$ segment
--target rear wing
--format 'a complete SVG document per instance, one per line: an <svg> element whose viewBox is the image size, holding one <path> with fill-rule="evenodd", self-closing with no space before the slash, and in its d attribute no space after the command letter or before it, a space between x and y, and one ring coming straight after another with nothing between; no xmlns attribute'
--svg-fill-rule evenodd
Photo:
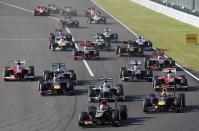
<svg viewBox="0 0 199 131"><path fill-rule="evenodd" d="M111 32L111 30L109 28L108 30L106 29L103 30L106 31Z"/></svg>
<svg viewBox="0 0 199 131"><path fill-rule="evenodd" d="M37 9L46 9L46 7L42 6L37 6L36 10Z"/></svg>
<svg viewBox="0 0 199 131"><path fill-rule="evenodd" d="M156 50L152 52L152 55L155 56L164 56L164 51L156 51Z"/></svg>
<svg viewBox="0 0 199 131"><path fill-rule="evenodd" d="M14 60L13 59L13 63L18 64L16 63L25 64L26 62L26 60L25 59L21 60L16 60L18 59Z"/></svg>
<svg viewBox="0 0 199 131"><path fill-rule="evenodd" d="M52 71L55 71L59 68L65 68L65 63L52 63Z"/></svg>
<svg viewBox="0 0 199 131"><path fill-rule="evenodd" d="M155 91L160 93L164 91L165 90L167 92L173 92L174 98L176 94L175 95L176 91L176 88L174 87L160 86L162 87L155 88Z"/></svg>
<svg viewBox="0 0 199 131"><path fill-rule="evenodd" d="M162 86L154 89L156 90L154 91L159 92L163 92L164 88L167 92L175 92L176 88L175 90L175 87L170 87Z"/></svg>
<svg viewBox="0 0 199 131"><path fill-rule="evenodd" d="M98 77L98 82L105 81L106 80L108 82L112 82L112 80L113 82L112 77Z"/></svg>
<svg viewBox="0 0 199 131"><path fill-rule="evenodd" d="M138 66L142 65L142 61L140 60L129 60L128 63L130 65L136 65L137 63Z"/></svg>
<svg viewBox="0 0 199 131"><path fill-rule="evenodd" d="M111 83L111 85L113 85L113 81L112 77L98 77L97 82L97 84L104 82L106 79L107 83Z"/></svg>
<svg viewBox="0 0 199 131"><path fill-rule="evenodd" d="M95 43L88 41L84 42L80 42L80 46L83 47L91 47L95 46Z"/></svg>
<svg viewBox="0 0 199 131"><path fill-rule="evenodd" d="M168 72L172 73L176 73L176 68L163 68L162 71L164 73L170 73Z"/></svg>
<svg viewBox="0 0 199 131"><path fill-rule="evenodd" d="M93 12L96 12L96 8L94 7L90 7L86 9L89 10Z"/></svg>
<svg viewBox="0 0 199 131"><path fill-rule="evenodd" d="M61 28L55 28L55 32L63 32L64 34L65 29Z"/></svg>

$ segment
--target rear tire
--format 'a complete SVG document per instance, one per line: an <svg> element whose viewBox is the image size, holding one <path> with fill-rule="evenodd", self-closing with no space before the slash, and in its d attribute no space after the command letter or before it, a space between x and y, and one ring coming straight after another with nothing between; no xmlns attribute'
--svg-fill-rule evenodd
<svg viewBox="0 0 199 131"><path fill-rule="evenodd" d="M119 105L120 116L120 120L126 120L128 116L127 112L127 108L126 105Z"/></svg>
<svg viewBox="0 0 199 131"><path fill-rule="evenodd" d="M113 110L112 117L113 121L119 121L119 110L115 110L114 112Z"/></svg>
<svg viewBox="0 0 199 131"><path fill-rule="evenodd" d="M87 118L87 114L88 116L87 112L81 112L79 115L79 126L83 126L82 127L86 125L82 123L81 122L81 121L85 121Z"/></svg>
<svg viewBox="0 0 199 131"><path fill-rule="evenodd" d="M182 112L183 112L185 105L185 94L183 93L179 93L176 99L175 103L176 109L177 107L176 111L177 113Z"/></svg>
<svg viewBox="0 0 199 131"><path fill-rule="evenodd" d="M50 72L48 71L44 71L43 74L43 78L46 82L47 81L51 79L50 74Z"/></svg>
<svg viewBox="0 0 199 131"><path fill-rule="evenodd" d="M118 46L117 45L116 51L116 55L118 55L119 51L119 49L122 47Z"/></svg>
<svg viewBox="0 0 199 131"><path fill-rule="evenodd" d="M30 70L29 69L29 74L30 76L34 76L34 66L29 66Z"/></svg>
<svg viewBox="0 0 199 131"><path fill-rule="evenodd" d="M147 108L150 107L150 99L149 98L145 98L143 102L143 112L148 112Z"/></svg>
<svg viewBox="0 0 199 131"><path fill-rule="evenodd" d="M4 69L3 76L5 77L9 77L10 76L10 72L9 69L8 71L9 67L5 67Z"/></svg>
<svg viewBox="0 0 199 131"><path fill-rule="evenodd" d="M117 95L120 96L124 96L123 85L119 84L116 84L117 91Z"/></svg>

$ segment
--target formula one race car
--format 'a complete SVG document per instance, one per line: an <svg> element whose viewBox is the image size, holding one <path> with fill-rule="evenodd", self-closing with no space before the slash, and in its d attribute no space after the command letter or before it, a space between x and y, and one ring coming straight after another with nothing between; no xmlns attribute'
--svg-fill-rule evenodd
<svg viewBox="0 0 199 131"><path fill-rule="evenodd" d="M105 42L118 42L118 34L116 33L110 32L112 31L107 28L105 28L103 33L97 33L95 37L102 37L103 38Z"/></svg>
<svg viewBox="0 0 199 131"><path fill-rule="evenodd" d="M5 67L3 73L3 77L5 81L10 81L14 80L12 81L23 80L34 80L35 76L34 75L34 66L28 65L27 64L25 60L14 60L13 63L17 65Z"/></svg>
<svg viewBox="0 0 199 131"><path fill-rule="evenodd" d="M66 18L66 17L62 20L60 20L59 24L60 28L67 28L65 27L70 28L78 28L79 26L79 22L80 21L71 19L71 17Z"/></svg>
<svg viewBox="0 0 199 131"><path fill-rule="evenodd" d="M134 80L138 81L141 80L152 81L153 75L153 74L152 70L148 69L143 69L142 66L142 61L129 60L129 66L128 68L124 67L121 67L120 70L120 76L121 80L126 81L136 81Z"/></svg>
<svg viewBox="0 0 199 131"><path fill-rule="evenodd" d="M100 16L100 13L93 13L95 14L90 14L92 15L88 16L87 21L87 23L92 24L93 23L97 24L101 23L106 24L106 17L102 16Z"/></svg>
<svg viewBox="0 0 199 131"><path fill-rule="evenodd" d="M73 10L71 7L67 6L66 6L62 9L61 14L63 16L76 16L77 14L76 10Z"/></svg>
<svg viewBox="0 0 199 131"><path fill-rule="evenodd" d="M112 106L107 105L107 103L106 101L102 101L99 105L98 107L92 106L88 106L88 108L87 112L81 112L79 115L79 126L84 127L95 126L99 126L112 125L114 127L119 127L120 125L120 121L125 120L128 118L127 108L126 105L119 105L119 109L118 110L117 103L115 104L115 108L110 107Z"/></svg>
<svg viewBox="0 0 199 131"><path fill-rule="evenodd" d="M46 7L42 6L38 6L38 7L34 9L34 16L48 16L49 14L49 13Z"/></svg>
<svg viewBox="0 0 199 131"><path fill-rule="evenodd" d="M168 87L166 88L181 89L188 90L188 84L187 80L184 75L179 75L177 76L176 72L176 68L163 68L162 71L162 75L160 76L156 75L155 77L154 75L153 82L153 86L155 89L158 88L162 87L162 85L166 85Z"/></svg>
<svg viewBox="0 0 199 131"><path fill-rule="evenodd" d="M89 60L95 60L99 58L99 52L97 48L95 48L95 43L93 43L89 41L84 41L86 42L80 42L80 48L76 49L74 52L74 59L76 60L80 60L84 59Z"/></svg>
<svg viewBox="0 0 199 131"><path fill-rule="evenodd" d="M125 99L123 88L124 87L120 84L113 85L112 77L99 77L97 81L97 84L94 86L90 86L89 89L89 100L90 102L94 102L103 100L110 101L116 101L114 100L120 101L124 101Z"/></svg>
<svg viewBox="0 0 199 131"><path fill-rule="evenodd" d="M171 58L166 58L164 55L164 51L153 51L152 55L154 56L151 58L146 58L145 61L145 67L148 68L155 70L158 69L156 70L164 68L168 68L171 67L169 68L175 67L175 60L174 60Z"/></svg>
<svg viewBox="0 0 199 131"><path fill-rule="evenodd" d="M54 5L56 4L49 4L47 5L47 9L50 15L51 14L60 14L60 9L56 6Z"/></svg>
<svg viewBox="0 0 199 131"><path fill-rule="evenodd" d="M69 94L73 95L74 93L74 85L77 83L76 78L76 72L75 74L74 70L70 70L65 68L65 64L63 63L53 63L52 66L52 71L46 70L43 73L43 79L40 79L38 83L38 88L40 95L62 95Z"/></svg>
<svg viewBox="0 0 199 131"><path fill-rule="evenodd" d="M110 42L106 42L102 37L103 36L95 36L94 39L93 43L95 43L96 48L99 50L106 50L110 51L111 50L111 46Z"/></svg>
<svg viewBox="0 0 199 131"><path fill-rule="evenodd" d="M177 94L177 98L175 95L175 89L172 88L162 87L155 90L159 93L157 94L151 94L146 97L143 102L143 112L175 112L179 113L184 111L185 105L185 95L186 94L182 93ZM172 92L174 93L169 93Z"/></svg>
<svg viewBox="0 0 199 131"><path fill-rule="evenodd" d="M116 55L121 56L130 56L128 57L135 56L144 56L144 48L141 46L137 44L132 41L123 41L123 42L122 46L117 46L116 51Z"/></svg>
<svg viewBox="0 0 199 131"><path fill-rule="evenodd" d="M97 12L96 8L92 7L87 8L84 12L84 15L87 17L92 15L93 14L97 13Z"/></svg>
<svg viewBox="0 0 199 131"><path fill-rule="evenodd" d="M133 41L140 46L141 46L145 49L143 50L153 50L153 45L151 41L147 40L145 40L143 36L137 36L133 38Z"/></svg>
<svg viewBox="0 0 199 131"><path fill-rule="evenodd" d="M56 30L56 32L55 33L51 33L50 35L49 42L49 49L53 51L58 50L74 50L75 48L75 44L72 39L72 35L68 33L61 31Z"/></svg>

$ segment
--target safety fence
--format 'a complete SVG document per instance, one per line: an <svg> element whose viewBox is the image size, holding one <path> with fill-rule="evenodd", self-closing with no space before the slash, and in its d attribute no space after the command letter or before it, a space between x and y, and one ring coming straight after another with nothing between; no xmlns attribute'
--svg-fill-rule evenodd
<svg viewBox="0 0 199 131"><path fill-rule="evenodd" d="M169 7L185 12L196 16L199 16L199 0L150 0L156 2Z"/></svg>

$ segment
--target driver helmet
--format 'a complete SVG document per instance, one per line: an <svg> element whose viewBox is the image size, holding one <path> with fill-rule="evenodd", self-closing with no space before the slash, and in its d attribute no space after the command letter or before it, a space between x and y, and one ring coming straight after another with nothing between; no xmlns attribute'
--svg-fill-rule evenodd
<svg viewBox="0 0 199 131"><path fill-rule="evenodd" d="M21 65L20 60L19 62L18 60L17 65Z"/></svg>
<svg viewBox="0 0 199 131"><path fill-rule="evenodd" d="M101 101L102 106L103 105L107 105L107 101L106 100L102 100L104 101Z"/></svg>
<svg viewBox="0 0 199 131"><path fill-rule="evenodd" d="M108 86L107 81L105 78L103 85L103 88L108 88L109 84Z"/></svg>
<svg viewBox="0 0 199 131"><path fill-rule="evenodd" d="M166 88L164 88L161 94L164 98L165 97L167 96L167 92Z"/></svg>

